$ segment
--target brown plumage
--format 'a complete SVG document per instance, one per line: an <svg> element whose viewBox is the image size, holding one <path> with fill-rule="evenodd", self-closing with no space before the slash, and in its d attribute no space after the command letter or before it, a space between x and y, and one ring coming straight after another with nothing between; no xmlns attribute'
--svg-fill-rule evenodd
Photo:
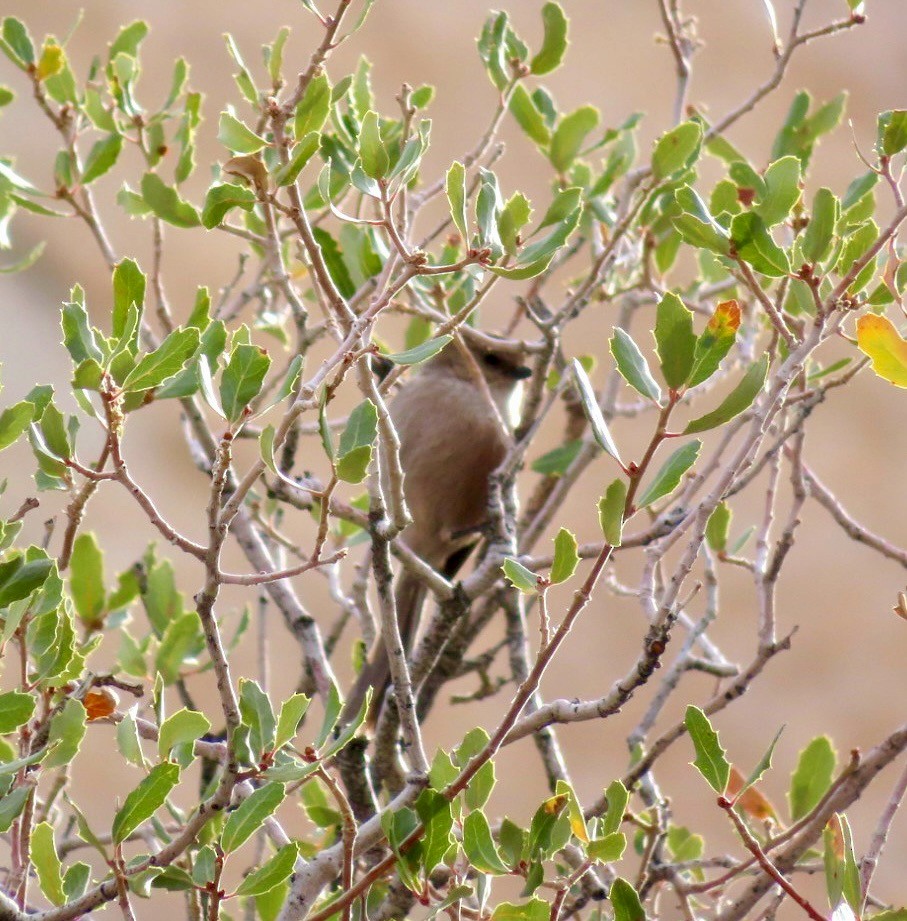
<svg viewBox="0 0 907 921"><path fill-rule="evenodd" d="M511 442L508 405L522 380L530 373L513 352L472 346L468 349L473 361L464 353L465 348L454 342L429 362L400 391L388 406L401 443L401 461L404 472L404 493L413 522L401 535L403 541L431 566L451 577L456 573L487 518L488 477L502 461ZM390 667L383 638L379 638L346 703L344 714L348 719L355 715L369 686L374 688L371 717L376 718L390 681ZM427 589L419 580L403 570L397 578L394 595L400 632L406 654L411 654ZM480 371L487 388L476 377Z"/></svg>

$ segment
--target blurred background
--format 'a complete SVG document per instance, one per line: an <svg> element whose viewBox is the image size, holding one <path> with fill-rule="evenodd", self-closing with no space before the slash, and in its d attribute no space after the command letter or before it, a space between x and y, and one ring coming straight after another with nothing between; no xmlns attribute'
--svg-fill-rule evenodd
<svg viewBox="0 0 907 921"><path fill-rule="evenodd" d="M847 540L822 508L810 502L782 580L778 602L779 632L798 627L791 651L777 657L747 695L716 720L729 755L747 773L782 724L787 724L764 789L783 813L788 778L801 748L822 731L832 736L842 761L852 748L867 748L904 721L907 625L890 612L906 576L898 566ZM284 57L289 76L304 67L322 29L298 1L260 0L255 3L148 3L135 0L90 0L67 53L79 73L130 19L145 18L153 29L143 48L142 96L153 104L165 96L174 59L185 55L191 63L191 87L206 94L196 173L184 191L198 202L210 180L207 163L226 159L215 138L217 114L228 102L239 105L222 33L232 32L250 67L260 67L259 48L287 24L294 29ZM432 147L423 175L432 178L476 143L497 100L474 48L488 8L483 0L380 0L360 34L331 59L328 71L335 82L364 54L373 62L372 81L380 108L392 112L401 83L434 85ZM804 87L822 102L848 91L847 123L823 141L813 159L807 193L824 184L840 194L863 169L854 148L871 151L877 111L907 105L907 6L900 0L868 0L866 24L798 51L784 85L729 133L757 167L765 167L774 136L795 91ZM620 125L632 111L645 111L640 150L670 126L675 78L655 0L563 0L572 24L566 66L545 80L564 111L590 101L601 109L603 125ZM71 368L59 336L58 307L76 280L84 286L96 317L109 309L109 274L82 224L49 221L20 212L13 224L17 257L45 237L49 244L39 263L24 275L0 277L0 358L3 364L4 406L22 397L36 381L66 388ZM814 410L806 446L806 459L858 519L896 544L907 545L905 393L866 373ZM774 69L771 28L761 0L690 0L683 8L697 19L704 46L695 59L689 101L715 120L749 95ZM545 696L592 697L603 693L637 658L644 629L637 609L600 591L544 682ZM172 522L190 536L200 536L206 483L187 457L171 405L152 406L128 428L127 455L133 471ZM627 767L626 735L640 718L647 694L615 719L566 727L559 732L580 797L590 802ZM226 234L168 230L164 270L177 317L187 316L196 284L222 288L235 272L237 247ZM55 131L28 98L21 76L3 59L0 78L21 97L0 116L0 153L16 156L19 171L37 184L51 187ZM709 852L739 850L700 778L687 766L692 750L683 740L670 751L658 776L679 823L709 829ZM129 566L155 536L122 491L102 489L89 508L86 526L98 532L110 574ZM112 728L96 726L88 740L98 757L75 770L80 800L94 795L99 825L139 777L104 749L115 745ZM544 779L528 739L501 754L495 811L525 823L544 792ZM722 610L713 634L730 658L744 662L752 655L756 611L751 582L742 570L723 571ZM125 178L136 185L142 169L134 152L97 183L95 195L118 253L150 265L150 227L127 219L111 200ZM511 121L503 125L506 154L496 167L507 195L516 188L543 202L550 171ZM427 727L430 743L450 747L477 722L490 728L503 702L495 700L437 709ZM4 12L24 19L37 42L48 31L64 37L79 14L80 3L4 0ZM595 540L596 522L589 506L614 474L599 460L560 516L584 540ZM907 855L907 815L896 821L878 878L880 897L903 904L902 868ZM299 675L295 649L276 622L271 632L270 681L277 700L289 693ZM882 776L851 815L860 853L895 780L896 767ZM18 448L0 455L0 470L14 485L2 501L10 511L23 499L33 459ZM539 41L541 0L500 1L530 45ZM612 318L590 311L577 349L606 356ZM681 714L681 702L703 702L714 692L712 679L692 675L660 724L663 729ZM308 577L297 586L305 603L326 629L333 615L322 580ZM810 27L848 15L846 0L812 0L805 21ZM49 495L28 521L35 540L60 502ZM257 674L252 633L234 659L238 674ZM625 420L614 425L615 438L631 447L641 443L645 429ZM199 572L176 558L181 589L190 597L197 589ZM737 507L736 535L759 506L755 496ZM506 317L514 293L499 285L496 307ZM792 3L777 0L780 33L785 36ZM228 561L233 572L248 568L235 551ZM207 686L198 692L200 703L214 702Z"/></svg>

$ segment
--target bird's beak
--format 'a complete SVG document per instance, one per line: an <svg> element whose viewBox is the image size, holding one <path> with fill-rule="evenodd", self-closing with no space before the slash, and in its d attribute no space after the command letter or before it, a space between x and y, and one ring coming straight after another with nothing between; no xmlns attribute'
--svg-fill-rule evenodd
<svg viewBox="0 0 907 921"><path fill-rule="evenodd" d="M523 380L532 376L532 369L524 365L520 365L518 366L514 366L510 371L510 375L516 380Z"/></svg>

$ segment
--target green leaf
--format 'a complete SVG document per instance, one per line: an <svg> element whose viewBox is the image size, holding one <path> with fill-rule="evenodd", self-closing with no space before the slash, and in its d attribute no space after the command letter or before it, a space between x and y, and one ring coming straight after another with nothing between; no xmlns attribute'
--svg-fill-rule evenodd
<svg viewBox="0 0 907 921"><path fill-rule="evenodd" d="M748 409L762 389L767 375L769 359L765 354L759 361L751 365L737 386L730 392L716 409L690 422L684 430L684 434L690 434L707 430L723 424Z"/></svg>
<svg viewBox="0 0 907 921"><path fill-rule="evenodd" d="M201 220L204 227L211 229L219 225L230 210L237 207L251 213L257 200L256 195L251 189L236 184L224 183L212 186L207 192L201 216Z"/></svg>
<svg viewBox="0 0 907 921"><path fill-rule="evenodd" d="M13 691L0 694L0 734L10 733L29 720L34 712L35 700L30 694Z"/></svg>
<svg viewBox="0 0 907 921"><path fill-rule="evenodd" d="M599 124L599 110L589 104L579 108L562 119L555 130L551 140L549 158L556 171L562 174L567 171L577 156L587 135Z"/></svg>
<svg viewBox="0 0 907 921"><path fill-rule="evenodd" d="M797 767L791 779L791 784L788 796L792 823L796 822L808 814L819 802L830 787L836 764L836 756L830 739L826 736L818 736L800 754Z"/></svg>
<svg viewBox="0 0 907 921"><path fill-rule="evenodd" d="M675 192L675 201L682 213L672 218L674 226L686 242L696 247L703 248L720 255L728 255L730 247L728 232L717 223L695 191L686 185Z"/></svg>
<svg viewBox="0 0 907 921"><path fill-rule="evenodd" d="M498 218L498 231L505 250L508 254L515 255L519 248L521 241L521 230L528 222L531 216L532 210L530 202L523 194L518 192L513 195L505 204Z"/></svg>
<svg viewBox="0 0 907 921"><path fill-rule="evenodd" d="M34 64L35 60L35 52L33 43L26 27L20 20L9 15L3 20L2 29L2 35L8 55L18 66Z"/></svg>
<svg viewBox="0 0 907 921"><path fill-rule="evenodd" d="M801 167L798 158L791 156L787 156L773 162L764 173L763 179L765 190L754 210L761 218L766 227L770 227L786 219L801 196L800 187Z"/></svg>
<svg viewBox="0 0 907 921"><path fill-rule="evenodd" d="M702 141L702 127L700 121L687 121L666 132L656 143L652 157L652 168L655 178L662 179L690 166L698 156Z"/></svg>
<svg viewBox="0 0 907 921"><path fill-rule="evenodd" d="M688 382L688 387L693 387L703 382L712 376L734 343L740 323L741 314L739 306L735 300L718 303L705 329L696 342L693 366Z"/></svg>
<svg viewBox="0 0 907 921"><path fill-rule="evenodd" d="M761 218L753 212L744 212L733 217L731 228L731 240L735 255L750 265L758 272L769 277L780 277L790 272L790 264L786 253L774 242Z"/></svg>
<svg viewBox="0 0 907 921"><path fill-rule="evenodd" d="M82 185L88 185L107 172L114 166L122 150L123 138L119 133L112 133L108 137L97 142L93 145L86 159L81 179Z"/></svg>
<svg viewBox="0 0 907 921"><path fill-rule="evenodd" d="M236 850L261 827L265 819L271 816L284 800L286 794L283 783L268 783L252 792L227 818L221 838L221 845L226 854Z"/></svg>
<svg viewBox="0 0 907 921"><path fill-rule="evenodd" d="M277 722L275 735L274 748L279 749L295 738L299 725L309 706L311 699L303 694L298 693L293 695L282 704Z"/></svg>
<svg viewBox="0 0 907 921"><path fill-rule="evenodd" d="M429 339L414 347L402 352L387 354L382 356L395 364L408 366L418 364L429 359L440 352L452 341L453 337L446 334L435 338Z"/></svg>
<svg viewBox="0 0 907 921"><path fill-rule="evenodd" d="M70 763L78 752L86 731L86 710L82 703L71 697L61 710L51 720L48 738L48 744L53 747L43 765L47 769L63 766Z"/></svg>
<svg viewBox="0 0 907 921"><path fill-rule="evenodd" d="M180 776L180 766L172 762L164 762L154 767L135 789L130 792L114 818L112 830L114 843L120 843L126 840L138 826L151 817L164 803L171 792L178 783Z"/></svg>
<svg viewBox="0 0 907 921"><path fill-rule="evenodd" d="M240 343L234 347L227 365L222 375L219 390L221 404L230 423L236 423L242 418L247 406L259 393L271 362L266 350L255 345Z"/></svg>
<svg viewBox="0 0 907 921"><path fill-rule="evenodd" d="M603 837L591 841L585 846L588 856L602 863L610 863L620 859L626 847L626 836L620 832L614 832Z"/></svg>
<svg viewBox="0 0 907 921"><path fill-rule="evenodd" d="M318 150L320 145L320 136L315 130L303 135L295 146L290 160L275 173L274 178L275 185L279 187L288 186L295 182L302 169Z"/></svg>
<svg viewBox="0 0 907 921"><path fill-rule="evenodd" d="M70 563L70 593L79 618L86 625L99 626L100 616L104 610L106 593L103 571L103 554L98 545L94 533L86 532L79 535L74 542Z"/></svg>
<svg viewBox="0 0 907 921"><path fill-rule="evenodd" d="M117 745L120 752L128 762L144 769L146 764L142 750L135 717L132 712L127 712L117 726L116 731Z"/></svg>
<svg viewBox="0 0 907 921"><path fill-rule="evenodd" d="M112 335L116 339L123 337L126 331L130 307L135 307L141 316L144 301L146 286L146 277L136 262L129 258L121 260L115 267L112 275L113 297Z"/></svg>
<svg viewBox="0 0 907 921"><path fill-rule="evenodd" d="M463 824L463 848L470 865L481 872L497 875L503 875L509 872L509 868L503 863L495 846L487 819L481 811L473 811L468 814Z"/></svg>
<svg viewBox="0 0 907 921"><path fill-rule="evenodd" d="M367 398L363 403L358 404L350 414L346 425L340 437L338 449L338 455L342 457L357 448L371 445L377 436L377 428L378 416L376 406Z"/></svg>
<svg viewBox="0 0 907 921"><path fill-rule="evenodd" d="M637 508L643 508L672 493L678 486L682 477L697 459L701 448L701 441L693 440L675 451L666 461L636 503Z"/></svg>
<svg viewBox="0 0 907 921"><path fill-rule="evenodd" d="M658 303L654 333L661 370L668 387L676 391L687 381L693 366L696 343L696 337L693 331L692 313L674 292L667 292Z"/></svg>
<svg viewBox="0 0 907 921"><path fill-rule="evenodd" d="M607 811L603 820L601 830L604 835L608 836L616 832L622 824L629 800L629 793L620 780L615 780L606 788Z"/></svg>
<svg viewBox="0 0 907 921"><path fill-rule="evenodd" d="M615 327L613 336L610 341L610 349L620 373L625 380L644 397L658 404L661 398L660 388L652 376L646 360L636 344L626 331L619 327Z"/></svg>
<svg viewBox="0 0 907 921"><path fill-rule="evenodd" d="M465 168L459 161L454 161L447 172L445 185L451 216L464 241L468 243L469 237L467 226L466 201Z"/></svg>
<svg viewBox="0 0 907 921"><path fill-rule="evenodd" d="M232 151L238 154L253 154L265 147L268 142L250 129L230 112L225 111L220 114L218 134L217 138L219 142Z"/></svg>
<svg viewBox="0 0 907 921"><path fill-rule="evenodd" d="M722 501L716 507L709 518L706 528L706 539L709 547L715 552L722 552L726 549L728 535L732 514L730 509L726 502Z"/></svg>
<svg viewBox="0 0 907 921"><path fill-rule="evenodd" d="M612 439L600 409L591 384L585 370L576 358L572 364L576 382L578 386L581 402L597 443L604 450L622 465L617 448Z"/></svg>
<svg viewBox="0 0 907 921"><path fill-rule="evenodd" d="M320 227L314 227L313 233L320 248L332 279L343 297L347 298L352 296L357 289L351 278L340 249L336 242L327 231Z"/></svg>
<svg viewBox="0 0 907 921"><path fill-rule="evenodd" d="M168 759L173 748L178 745L189 742L194 742L210 730L211 726L210 721L201 713L183 708L166 719L162 724L159 731L158 747L159 757L163 760Z"/></svg>
<svg viewBox="0 0 907 921"><path fill-rule="evenodd" d="M636 891L632 885L622 878L618 877L612 884L609 894L609 900L611 901L614 914L614 921L645 921L646 914Z"/></svg>
<svg viewBox="0 0 907 921"><path fill-rule="evenodd" d="M14 789L0 800L0 834L8 831L12 823L21 813L34 788L29 783Z"/></svg>
<svg viewBox="0 0 907 921"><path fill-rule="evenodd" d="M135 58L140 44L148 34L149 28L146 22L139 19L122 28L110 46L107 59L112 62L119 53Z"/></svg>
<svg viewBox="0 0 907 921"><path fill-rule="evenodd" d="M574 574L580 560L577 550L577 542L575 536L569 531L561 527L554 541L555 547L554 556L548 580L553 584L558 584L567 580Z"/></svg>
<svg viewBox="0 0 907 921"><path fill-rule="evenodd" d="M200 220L198 213L193 206L181 198L175 188L166 185L156 173L147 173L142 178L141 187L142 195L146 203L155 215L168 223L181 228L190 228L199 226Z"/></svg>
<svg viewBox="0 0 907 921"><path fill-rule="evenodd" d="M41 822L32 829L30 844L30 855L38 876L41 891L53 905L60 906L66 902L66 896L63 889L62 866L55 847L53 826L46 822Z"/></svg>
<svg viewBox="0 0 907 921"><path fill-rule="evenodd" d="M326 74L322 72L313 78L308 85L302 98L296 107L294 128L297 141L302 139L311 132L320 132L325 124L330 113L331 101L331 88L329 80Z"/></svg>
<svg viewBox="0 0 907 921"><path fill-rule="evenodd" d="M195 353L199 344L199 333L197 329L191 327L183 329L178 329L169 334L155 351L143 356L126 377L121 388L126 392L137 392L147 390L158 386L181 371L186 363Z"/></svg>
<svg viewBox="0 0 907 921"><path fill-rule="evenodd" d="M551 139L551 132L531 96L522 84L517 84L511 94L509 102L509 108L517 122L528 137L542 148L546 148Z"/></svg>
<svg viewBox="0 0 907 921"><path fill-rule="evenodd" d="M89 321L87 311L81 303L64 303L61 314L61 326L64 338L64 344L76 365L90 359L97 363L103 361L104 356L98 345L94 330Z"/></svg>
<svg viewBox="0 0 907 921"><path fill-rule="evenodd" d="M514 559L506 558L501 568L505 576L520 592L533 594L537 592L539 588L537 575Z"/></svg>
<svg viewBox="0 0 907 921"><path fill-rule="evenodd" d="M260 867L249 874L242 881L234 894L238 896L258 896L269 892L289 878L294 868L298 855L298 845L294 841L278 849L276 854Z"/></svg>
<svg viewBox="0 0 907 921"><path fill-rule="evenodd" d="M553 71L561 65L568 45L568 21L561 6L555 2L547 2L542 9L542 16L544 31L542 46L530 62L530 71L536 75L542 75Z"/></svg>
<svg viewBox="0 0 907 921"><path fill-rule="evenodd" d="M276 730L276 721L269 698L255 680L240 679L240 711L244 722L250 729L250 745L256 754L273 749Z"/></svg>
<svg viewBox="0 0 907 921"><path fill-rule="evenodd" d="M693 764L716 793L722 795L726 789L730 771L730 765L726 759L724 749L721 747L717 732L713 729L704 711L691 705L687 707L684 721L696 751L696 758Z"/></svg>
<svg viewBox="0 0 907 921"><path fill-rule="evenodd" d="M823 187L817 191L813 201L812 213L805 232L800 241L800 248L804 258L811 263L821 262L829 256L834 239L835 230L839 217L840 207L837 199L830 189Z"/></svg>
<svg viewBox="0 0 907 921"><path fill-rule="evenodd" d="M748 777L746 779L742 786L735 794L735 800L739 800L743 793L758 782L766 772L770 769L772 756L777 743L785 727L782 725Z"/></svg>
<svg viewBox="0 0 907 921"><path fill-rule="evenodd" d="M878 117L878 148L884 156L890 157L901 152L907 145L907 110L892 110L881 113Z"/></svg>
<svg viewBox="0 0 907 921"><path fill-rule="evenodd" d="M22 401L6 409L0 414L0 451L14 444L26 430L31 422L34 414L34 405L26 401Z"/></svg>
<svg viewBox="0 0 907 921"><path fill-rule="evenodd" d="M533 461L531 465L532 470L543 475L559 477L563 475L577 456L583 444L582 439L575 439L550 451Z"/></svg>
<svg viewBox="0 0 907 921"><path fill-rule="evenodd" d="M550 917L551 909L548 903L538 898L532 898L527 903L521 904L502 902L496 905L491 915L491 921L545 921Z"/></svg>
<svg viewBox="0 0 907 921"><path fill-rule="evenodd" d="M627 493L627 486L622 480L616 479L609 486L598 504L599 520L602 531L606 541L612 547L621 546L623 519Z"/></svg>
<svg viewBox="0 0 907 921"><path fill-rule="evenodd" d="M389 156L381 137L378 116L375 111L368 111L363 118L359 136L359 149L363 170L369 177L376 180L385 177L390 164Z"/></svg>
<svg viewBox="0 0 907 921"><path fill-rule="evenodd" d="M372 457L373 451L371 446L361 446L356 448L339 458L336 463L335 470L338 478L345 482L356 484L362 482L366 477Z"/></svg>
<svg viewBox="0 0 907 921"><path fill-rule="evenodd" d="M419 795L415 807L424 830L421 846L421 861L424 872L429 875L443 861L451 846L453 839L451 834L454 820L451 802L441 794L431 789L425 789Z"/></svg>

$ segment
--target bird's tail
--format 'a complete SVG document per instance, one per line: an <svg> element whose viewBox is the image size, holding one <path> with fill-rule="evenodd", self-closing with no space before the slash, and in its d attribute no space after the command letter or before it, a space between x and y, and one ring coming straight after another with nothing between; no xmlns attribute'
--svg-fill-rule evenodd
<svg viewBox="0 0 907 921"><path fill-rule="evenodd" d="M373 689L367 722L372 726L376 723L391 680L390 664L384 639L380 636L368 660L361 671L351 692L345 703L341 717L343 721L352 720L359 711L369 688ZM404 571L400 574L395 591L395 603L398 622L404 652L408 656L412 649L418 625L420 612L426 596L426 587L421 581Z"/></svg>

